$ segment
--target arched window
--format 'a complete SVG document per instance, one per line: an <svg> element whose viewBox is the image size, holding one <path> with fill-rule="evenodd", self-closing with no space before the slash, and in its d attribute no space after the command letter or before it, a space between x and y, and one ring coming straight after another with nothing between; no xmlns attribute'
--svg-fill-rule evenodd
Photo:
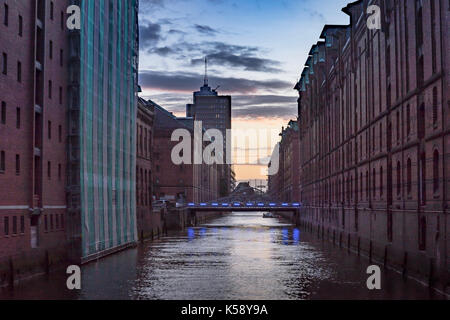
<svg viewBox="0 0 450 320"><path fill-rule="evenodd" d="M408 158L407 163L407 191L408 195L411 194L412 190L412 163L410 158Z"/></svg>
<svg viewBox="0 0 450 320"><path fill-rule="evenodd" d="M436 150L435 149L433 156L433 189L434 193L437 193L439 190L439 152Z"/></svg>
<svg viewBox="0 0 450 320"><path fill-rule="evenodd" d="M369 199L369 171L366 171L366 198Z"/></svg>
<svg viewBox="0 0 450 320"><path fill-rule="evenodd" d="M410 106L408 103L407 108L407 112L406 110L407 116L407 124L406 122L407 128L407 136L409 136L411 132L411 115Z"/></svg>
<svg viewBox="0 0 450 320"><path fill-rule="evenodd" d="M433 124L436 125L438 120L438 96L437 87L434 87L433 90L433 109Z"/></svg>
<svg viewBox="0 0 450 320"><path fill-rule="evenodd" d="M401 192L401 166L400 161L398 161L397 166L397 195L400 196Z"/></svg>
<svg viewBox="0 0 450 320"><path fill-rule="evenodd" d="M373 172L373 180L372 185L373 185L372 189L373 187L373 191L372 193L375 198L376 192L376 170L374 167Z"/></svg>
<svg viewBox="0 0 450 320"><path fill-rule="evenodd" d="M425 153L422 153L420 158L421 168L420 175L421 173L420 185L421 195L421 199L423 206L426 202L427 197L426 194L426 157Z"/></svg>
<svg viewBox="0 0 450 320"><path fill-rule="evenodd" d="M381 167L380 170L380 196L382 197L384 193L384 186L383 182L384 176L383 178L384 173L383 171L383 167Z"/></svg>
<svg viewBox="0 0 450 320"><path fill-rule="evenodd" d="M419 221L419 250L423 250L422 251L426 249L426 218L423 216L422 216Z"/></svg>

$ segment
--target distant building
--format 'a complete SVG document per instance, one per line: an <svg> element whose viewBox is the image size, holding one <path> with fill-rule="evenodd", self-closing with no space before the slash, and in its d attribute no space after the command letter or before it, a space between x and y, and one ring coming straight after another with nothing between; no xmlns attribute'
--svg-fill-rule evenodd
<svg viewBox="0 0 450 320"><path fill-rule="evenodd" d="M141 98L138 99L137 122L137 128L136 155L137 159L136 168L136 198L137 230L140 238L146 238L150 236L152 232L156 235L158 228L161 229L161 218L160 214L153 214L152 210L153 194L153 174L152 170L153 164L153 151L154 145L153 141L154 131L154 105Z"/></svg>
<svg viewBox="0 0 450 320"><path fill-rule="evenodd" d="M278 159L275 159L275 154L273 154L269 166L276 165L271 162L273 161L278 161L278 172L273 175L268 175L268 193L273 200L288 201L288 202L299 201L299 177L298 173L299 153L299 147L298 128L297 121L290 121L287 128L283 128L281 134L280 132L281 140L276 149L280 150Z"/></svg>
<svg viewBox="0 0 450 320"><path fill-rule="evenodd" d="M207 72L205 72L204 85L199 89L201 90L193 93L193 104L188 104L186 112L187 116L195 119L195 121L201 121L204 129L216 129L220 131L224 137L223 162L225 164L220 166L221 173L220 184L220 190L221 196L226 196L231 192L233 180L231 173L231 166L226 164L228 159L231 160L231 140L230 142L230 146L227 151L227 130L230 130L232 126L231 121L231 108L232 100L231 96L222 96L218 94L217 90L214 90L209 86L208 81Z"/></svg>
<svg viewBox="0 0 450 320"><path fill-rule="evenodd" d="M197 202L213 200L219 198L218 186L219 172L219 165L193 164L193 153L191 156L191 164L174 164L171 157L173 148L180 142L171 141L172 133L178 129L185 129L191 134L192 152L194 149L194 119L189 117L185 118L178 118L154 102L148 101L154 105L155 111L154 140L153 183L153 191L155 199L163 199L175 202Z"/></svg>

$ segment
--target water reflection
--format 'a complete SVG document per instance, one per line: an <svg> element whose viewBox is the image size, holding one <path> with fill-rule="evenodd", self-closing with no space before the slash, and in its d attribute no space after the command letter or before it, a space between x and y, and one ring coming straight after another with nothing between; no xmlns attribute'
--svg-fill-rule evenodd
<svg viewBox="0 0 450 320"><path fill-rule="evenodd" d="M398 274L383 270L383 290L376 292L367 290L366 285L368 262L315 237L279 219L263 219L261 213L234 213L225 215L197 228L191 228L158 241L144 244L133 250L128 250L83 267L82 290L76 293L68 291L65 287L65 274L37 278L29 282L23 283L12 292L0 290L0 299L184 299L190 300L209 299L426 299L431 298L429 290L410 280L404 281Z"/></svg>

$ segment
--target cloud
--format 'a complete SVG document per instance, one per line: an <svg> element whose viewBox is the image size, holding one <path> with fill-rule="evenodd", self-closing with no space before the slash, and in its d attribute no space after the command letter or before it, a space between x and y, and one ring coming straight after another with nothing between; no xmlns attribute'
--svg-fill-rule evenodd
<svg viewBox="0 0 450 320"><path fill-rule="evenodd" d="M214 35L218 33L218 31L206 25L203 25L195 24L194 27L199 33L205 35L210 35L208 36Z"/></svg>
<svg viewBox="0 0 450 320"><path fill-rule="evenodd" d="M156 9L160 9L165 7L165 0L141 0L139 4L140 8L141 11L145 11L149 10L151 11Z"/></svg>
<svg viewBox="0 0 450 320"><path fill-rule="evenodd" d="M147 50L152 47L153 47L162 39L161 30L161 25L157 23L147 22L147 24L145 25L141 25L140 30L140 43L142 49Z"/></svg>
<svg viewBox="0 0 450 320"><path fill-rule="evenodd" d="M160 90L176 92L192 92L199 89L198 88L202 85L203 75L195 73L183 72L167 72L147 70L142 70L140 73L140 84L143 88L148 89ZM221 91L227 93L233 93L250 94L255 93L260 90L275 91L292 88L292 83L277 79L261 80L254 80L242 78L211 76L209 79L211 84L221 86Z"/></svg>
<svg viewBox="0 0 450 320"><path fill-rule="evenodd" d="M228 44L223 42L210 41L197 43L180 41L171 45L167 45L162 48L153 47L157 42L148 41L143 45L147 45L145 49L148 53L156 54L164 57L171 55L183 59L190 56L190 64L193 66L202 65L204 62L204 57L207 56L210 63L216 65L230 67L247 71L263 72L272 73L276 73L281 71L279 67L281 64L279 61L263 58L256 56L264 53L263 49L252 46L244 46ZM148 30L146 36L155 41L158 34L154 35ZM149 28L155 31L156 27Z"/></svg>
<svg viewBox="0 0 450 320"><path fill-rule="evenodd" d="M296 118L297 114L297 109L296 105L278 106L266 105L268 106L251 106L243 108L237 109L233 109L233 118L245 118L249 119L262 118L272 118L279 119L277 118L287 119L291 119Z"/></svg>
<svg viewBox="0 0 450 320"><path fill-rule="evenodd" d="M295 119L297 115L297 108L296 97L292 96L260 95L232 95L232 115L234 119L253 119L281 119L286 120ZM187 93L166 93L151 95L143 95L142 97L146 99L151 99L165 108L169 111L179 115L180 116L184 116L186 111L186 104L192 102L192 92Z"/></svg>
<svg viewBox="0 0 450 320"><path fill-rule="evenodd" d="M295 118L297 113L297 97L293 96L267 95L237 95L233 97L233 117L238 118L279 118L288 119Z"/></svg>

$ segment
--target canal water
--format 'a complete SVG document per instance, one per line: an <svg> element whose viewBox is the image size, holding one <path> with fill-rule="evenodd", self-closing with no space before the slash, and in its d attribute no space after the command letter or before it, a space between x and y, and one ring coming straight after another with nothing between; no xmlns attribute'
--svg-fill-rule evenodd
<svg viewBox="0 0 450 320"><path fill-rule="evenodd" d="M0 289L0 299L89 299L212 300L245 300L353 299L442 299L415 281L403 279L397 272L382 269L381 291L369 291L366 286L368 261L316 237L278 218L263 218L261 213L233 213L224 215L198 227L189 229L154 242L150 242L82 267L82 289L78 292L72 292L66 289L66 275L60 274L38 277L22 282L12 291L8 289Z"/></svg>

